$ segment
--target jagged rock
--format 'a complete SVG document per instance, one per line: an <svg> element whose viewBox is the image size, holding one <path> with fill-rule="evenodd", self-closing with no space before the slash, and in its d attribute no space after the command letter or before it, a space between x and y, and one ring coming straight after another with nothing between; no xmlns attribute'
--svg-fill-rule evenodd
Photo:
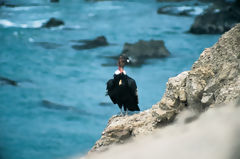
<svg viewBox="0 0 240 159"><path fill-rule="evenodd" d="M64 23L62 20L54 18L51 18L51 19L46 22L46 23L41 26L45 28L57 27L65 24Z"/></svg>
<svg viewBox="0 0 240 159"><path fill-rule="evenodd" d="M180 110L184 108L187 104L187 100L185 91L186 83L186 79L189 74L189 71L184 71L186 72L183 72L177 76L169 79L167 83L167 87L163 97L159 103L157 104L162 108L160 109L167 110L178 109Z"/></svg>
<svg viewBox="0 0 240 159"><path fill-rule="evenodd" d="M152 109L142 112L138 114L133 114L135 115L120 117L122 116L114 116L109 120L108 125L103 132L100 140L98 140L92 149L91 152L98 151L102 151L106 150L108 145L115 143L123 143L128 139L135 136L142 134L149 134L155 129L158 127L164 126L169 123L173 121L177 113L173 110L169 111L162 110L157 108L152 108Z"/></svg>
<svg viewBox="0 0 240 159"><path fill-rule="evenodd" d="M73 42L83 43L81 45L77 44L78 45L73 45L72 48L78 50L91 49L104 46L108 46L110 44L107 41L106 37L102 36L100 36L92 40L82 40L74 41L73 39Z"/></svg>
<svg viewBox="0 0 240 159"><path fill-rule="evenodd" d="M235 24L240 22L240 7L236 5L225 3L224 4L220 3L221 4L213 5L215 6L209 8L202 14L196 17L195 20L190 29L190 32L196 34L220 34L225 32L231 29Z"/></svg>
<svg viewBox="0 0 240 159"><path fill-rule="evenodd" d="M152 108L134 115L121 117L115 116L110 119L108 124L102 134L102 137L98 140L89 153L92 153L96 151L103 151L107 149L110 144L117 143L123 143L134 136L150 134L157 128L164 126L174 121L175 117L179 113L185 108L190 108L197 111L201 111L205 110L209 107L216 107L220 104L225 104L230 102L239 100L240 90L240 23L222 36L215 45L210 48L204 50L197 61L193 65L192 70L184 72L175 77L169 79L167 83L167 87L163 97L160 102L152 106ZM195 116L195 117L185 122L190 122L199 116Z"/></svg>
<svg viewBox="0 0 240 159"><path fill-rule="evenodd" d="M139 40L138 42L133 44L127 43L124 44L124 47L121 54L124 54L129 57L131 63L129 64L134 65L139 65L143 64L146 59L151 58L159 58L166 57L170 55L170 53L165 46L163 41L161 40L153 40L147 41Z"/></svg>
<svg viewBox="0 0 240 159"><path fill-rule="evenodd" d="M200 109L207 107L212 104L216 104L227 103L235 99L239 96L240 92L240 30L240 23L228 32L224 34L214 46L210 48L204 50L199 59L194 64L191 72L189 73L191 74L187 79L187 86L186 91L188 96L187 98L189 105L195 105L199 103ZM209 100L205 99L209 97Z"/></svg>

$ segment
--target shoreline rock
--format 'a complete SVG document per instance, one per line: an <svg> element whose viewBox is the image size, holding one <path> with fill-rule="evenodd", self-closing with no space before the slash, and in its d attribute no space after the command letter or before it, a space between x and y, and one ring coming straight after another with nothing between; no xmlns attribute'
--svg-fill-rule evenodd
<svg viewBox="0 0 240 159"><path fill-rule="evenodd" d="M237 2L232 4L230 3L220 2L216 2L213 6L209 7L203 14L197 16L189 31L190 33L197 34L221 34L229 30L236 24L240 22L240 7Z"/></svg>
<svg viewBox="0 0 240 159"><path fill-rule="evenodd" d="M50 18L47 22L42 25L43 28L46 28L57 27L65 24L64 23L62 20L55 18Z"/></svg>
<svg viewBox="0 0 240 159"><path fill-rule="evenodd" d="M92 40L71 40L74 42L80 43L82 44L72 45L73 50L74 49L77 50L92 49L99 47L108 46L109 44L105 36L100 36Z"/></svg>
<svg viewBox="0 0 240 159"><path fill-rule="evenodd" d="M109 121L107 126L103 132L101 137L89 152L90 154L107 150L111 144L121 144L126 142L133 137L140 135L146 135L151 134L156 129L167 125L173 122L176 116L184 109L188 108L200 113L211 107L218 107L219 104L225 104L239 99L240 89L240 24L237 24L234 28L222 35L218 42L211 47L204 50L197 61L192 65L192 70L183 72L175 77L169 78L166 90L160 102L154 105L149 109L134 115L121 117L113 116Z"/></svg>

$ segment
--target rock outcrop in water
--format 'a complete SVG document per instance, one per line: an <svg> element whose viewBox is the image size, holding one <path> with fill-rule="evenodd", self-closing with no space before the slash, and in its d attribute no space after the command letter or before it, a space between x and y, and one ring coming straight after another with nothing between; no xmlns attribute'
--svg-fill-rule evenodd
<svg viewBox="0 0 240 159"><path fill-rule="evenodd" d="M129 64L134 65L139 65L143 64L146 59L153 58L161 58L166 57L170 55L170 53L165 46L164 41L160 40L152 40L148 41L140 40L138 42L133 44L127 43L124 44L124 47L121 54L124 54L128 56L130 60L131 63Z"/></svg>
<svg viewBox="0 0 240 159"><path fill-rule="evenodd" d="M6 84L14 86L18 86L18 82L14 80L4 77L0 76L0 85L6 85Z"/></svg>
<svg viewBox="0 0 240 159"><path fill-rule="evenodd" d="M73 49L78 50L91 49L99 47L108 46L109 44L106 38L107 37L101 36L98 37L92 40L83 40L74 41L72 42L76 42L81 44L73 45L72 47Z"/></svg>
<svg viewBox="0 0 240 159"><path fill-rule="evenodd" d="M214 4L214 6L209 7L204 13L196 17L195 20L190 29L190 32L196 34L221 34L233 27L235 24L240 22L240 6L238 1L232 4L231 4L223 2L219 2Z"/></svg>
<svg viewBox="0 0 240 159"><path fill-rule="evenodd" d="M57 27L65 24L64 23L62 20L54 18L49 19L44 25L43 23L42 27L45 28Z"/></svg>
<svg viewBox="0 0 240 159"><path fill-rule="evenodd" d="M101 138L96 143L89 153L106 150L108 146L114 143L123 143L132 137L139 135L151 134L153 130L160 127L165 126L173 121L177 114L185 108L190 108L199 112L203 111L210 107L215 107L221 104L228 103L238 99L240 94L240 24L239 24L223 35L215 45L204 50L197 61L192 65L192 70L184 72L175 77L168 79L166 91L160 102L152 106L152 108L137 114L122 117L114 116L110 119L107 126L103 132Z"/></svg>

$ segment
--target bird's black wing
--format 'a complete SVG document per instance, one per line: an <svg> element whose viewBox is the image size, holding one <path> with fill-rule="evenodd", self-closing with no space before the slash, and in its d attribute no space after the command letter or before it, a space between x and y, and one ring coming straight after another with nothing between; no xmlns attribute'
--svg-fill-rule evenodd
<svg viewBox="0 0 240 159"><path fill-rule="evenodd" d="M135 80L128 76L127 75L128 85L128 86L130 90L132 98L128 109L132 111L140 111L139 107L138 106L139 101L138 100L137 86Z"/></svg>
<svg viewBox="0 0 240 159"><path fill-rule="evenodd" d="M106 87L107 93L106 95L109 95L110 98L115 105L116 103L116 98L114 94L114 92L115 84L114 79L110 79L109 81L108 79L107 85L107 89Z"/></svg>

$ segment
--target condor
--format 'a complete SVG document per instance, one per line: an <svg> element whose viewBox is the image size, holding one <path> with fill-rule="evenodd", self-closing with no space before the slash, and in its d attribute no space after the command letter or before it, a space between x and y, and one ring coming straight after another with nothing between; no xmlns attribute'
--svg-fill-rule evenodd
<svg viewBox="0 0 240 159"><path fill-rule="evenodd" d="M140 111L139 107L138 106L138 101L137 86L135 80L128 76L123 68L124 68L125 64L127 61L126 57L120 56L118 62L118 69L114 74L114 78L109 80L107 83L107 93L114 104L118 104L118 105L121 110L121 116L122 114L122 108L123 106L125 113L126 111L126 116L128 113L128 111Z"/></svg>

